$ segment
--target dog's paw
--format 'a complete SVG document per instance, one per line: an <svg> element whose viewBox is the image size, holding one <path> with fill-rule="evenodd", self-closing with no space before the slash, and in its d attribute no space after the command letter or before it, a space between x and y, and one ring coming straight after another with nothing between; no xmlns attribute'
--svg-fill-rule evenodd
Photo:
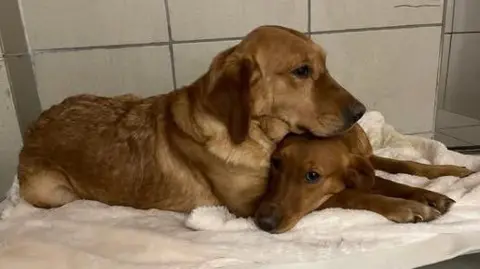
<svg viewBox="0 0 480 269"><path fill-rule="evenodd" d="M389 206L390 212L384 215L385 217L394 222L401 223L411 223L426 222L434 220L441 216L442 214L440 211L434 208L416 201L410 200L400 200L393 206Z"/></svg>
<svg viewBox="0 0 480 269"><path fill-rule="evenodd" d="M428 178L432 179L444 176L452 176L461 178L466 177L476 172L474 172L465 167L458 166L452 165L444 165L440 167L442 168L436 169L431 171L432 174L429 175Z"/></svg>
<svg viewBox="0 0 480 269"><path fill-rule="evenodd" d="M461 178L466 177L474 173L474 172L465 167L455 166L447 166L447 168L445 170L445 175L453 176Z"/></svg>
<svg viewBox="0 0 480 269"><path fill-rule="evenodd" d="M453 175L461 178L466 177L470 175L475 173L476 172L472 171L465 167L458 167L456 172L455 170L456 175Z"/></svg>
<svg viewBox="0 0 480 269"><path fill-rule="evenodd" d="M409 197L408 198L415 201L419 202L425 205L427 205L436 209L443 214L445 214L451 207L455 202L454 200L442 194L430 191L423 189L418 189Z"/></svg>

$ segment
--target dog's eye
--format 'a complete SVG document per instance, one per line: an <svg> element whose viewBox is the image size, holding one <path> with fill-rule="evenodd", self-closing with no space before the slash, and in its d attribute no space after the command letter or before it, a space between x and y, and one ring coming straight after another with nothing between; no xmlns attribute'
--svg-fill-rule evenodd
<svg viewBox="0 0 480 269"><path fill-rule="evenodd" d="M310 77L311 73L312 73L312 69L307 65L303 65L293 70L291 73L295 76L299 78L306 78Z"/></svg>
<svg viewBox="0 0 480 269"><path fill-rule="evenodd" d="M315 183L321 178L320 174L314 171L308 171L305 175L305 180L309 183Z"/></svg>
<svg viewBox="0 0 480 269"><path fill-rule="evenodd" d="M281 163L281 159L276 157L274 157L271 159L271 163L273 168L278 170L279 168L280 170Z"/></svg>

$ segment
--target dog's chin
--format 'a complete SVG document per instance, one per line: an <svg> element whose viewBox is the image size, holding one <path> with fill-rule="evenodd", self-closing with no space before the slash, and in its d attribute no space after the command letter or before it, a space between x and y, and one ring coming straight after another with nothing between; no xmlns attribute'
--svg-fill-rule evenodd
<svg viewBox="0 0 480 269"><path fill-rule="evenodd" d="M310 130L308 128L298 125L296 125L292 127L290 131L295 134L299 134L310 133Z"/></svg>
<svg viewBox="0 0 480 269"><path fill-rule="evenodd" d="M352 125L347 128L344 127L333 129L315 128L309 128L301 126L296 126L296 127L292 129L292 133L299 134L304 134L311 135L316 137L325 138L331 137L344 134L346 132L352 128Z"/></svg>
<svg viewBox="0 0 480 269"><path fill-rule="evenodd" d="M298 223L302 217L300 216L296 216L287 222L284 222L278 226L275 230L269 231L269 233L274 234L281 234L289 231L293 229Z"/></svg>

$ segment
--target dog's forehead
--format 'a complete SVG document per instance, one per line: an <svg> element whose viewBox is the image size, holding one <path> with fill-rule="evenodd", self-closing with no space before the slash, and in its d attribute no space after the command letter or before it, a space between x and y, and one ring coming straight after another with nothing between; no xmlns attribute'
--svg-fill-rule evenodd
<svg viewBox="0 0 480 269"><path fill-rule="evenodd" d="M285 63L286 64L297 64L298 61L305 61L317 58L321 59L325 59L325 51L317 44L303 34L294 30L282 27L272 26L264 26L256 29L247 35L245 39L241 43L241 47L248 53L253 55L261 65L266 62L277 64ZM279 61L274 61L276 59Z"/></svg>
<svg viewBox="0 0 480 269"><path fill-rule="evenodd" d="M334 163L342 164L345 160L349 153L347 149L343 145L334 140L328 139L318 139L320 140L311 141L304 149L308 156L308 159L314 160L320 165L328 161L330 165Z"/></svg>

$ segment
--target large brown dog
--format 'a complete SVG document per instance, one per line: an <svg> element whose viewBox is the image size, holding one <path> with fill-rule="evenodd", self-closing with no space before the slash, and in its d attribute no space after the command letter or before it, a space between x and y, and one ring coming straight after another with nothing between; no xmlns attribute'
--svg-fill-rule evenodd
<svg viewBox="0 0 480 269"><path fill-rule="evenodd" d="M268 172L270 156L275 145L289 132L301 133L306 130L318 136L332 136L349 129L365 113L365 107L336 82L327 71L324 51L304 35L291 29L275 26L263 26L249 33L243 41L215 57L207 73L190 85L168 94L142 99L131 96L122 96L111 98L83 95L69 98L44 112L26 134L20 157L18 172L21 196L27 201L39 207L57 207L78 199L96 200L109 204L187 212L198 206L225 204L230 211L239 216L253 215L259 197L264 191Z"/></svg>
<svg viewBox="0 0 480 269"><path fill-rule="evenodd" d="M312 211L333 207L337 207L349 209L362 209L376 212L395 222L409 222L430 221L447 212L454 201L446 196L420 188L416 188L401 184L375 176L375 169L393 173L403 173L426 177L430 179L448 175L462 177L469 175L471 171L463 167L448 165L426 165L415 162L394 160L373 155L369 140L362 128L357 124L343 135L339 135L331 138L320 138L309 135L288 135L278 146L272 156L272 165L270 173L269 186L256 213L256 223L263 230L274 233L278 233L286 231L293 227L303 216Z"/></svg>

